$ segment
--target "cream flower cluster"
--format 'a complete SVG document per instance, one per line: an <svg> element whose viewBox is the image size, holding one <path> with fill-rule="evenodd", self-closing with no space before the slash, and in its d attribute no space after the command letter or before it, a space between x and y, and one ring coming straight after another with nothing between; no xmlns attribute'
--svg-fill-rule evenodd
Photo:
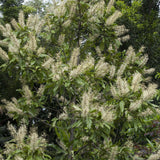
<svg viewBox="0 0 160 160"><path fill-rule="evenodd" d="M9 124L8 127L9 130L13 138L13 140L11 140L15 143L9 142L8 141L5 145L5 149L4 153L6 154L10 154L14 153L16 149L23 150L27 145L27 147L30 151L27 153L25 154L31 153L29 154L33 154L39 151L40 151L42 154L45 148L47 143L44 137L42 136L39 137L35 129L32 129L32 132L30 133L28 138L26 140L27 133L27 129L25 125L21 125L19 129L17 131L13 125ZM24 159L20 154L16 154L15 152L15 159L17 159L24 160Z"/></svg>

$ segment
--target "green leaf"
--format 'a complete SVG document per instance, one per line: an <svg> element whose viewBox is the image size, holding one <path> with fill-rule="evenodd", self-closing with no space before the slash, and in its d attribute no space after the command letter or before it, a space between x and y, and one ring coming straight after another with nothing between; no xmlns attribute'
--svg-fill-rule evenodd
<svg viewBox="0 0 160 160"><path fill-rule="evenodd" d="M79 78L77 78L76 81L79 85L84 86L85 82L83 79Z"/></svg>
<svg viewBox="0 0 160 160"><path fill-rule="evenodd" d="M56 125L56 121L57 123L58 118L53 118L52 121L52 127L55 127Z"/></svg>
<svg viewBox="0 0 160 160"><path fill-rule="evenodd" d="M136 121L134 124L134 128L137 133L138 127L138 125Z"/></svg>
<svg viewBox="0 0 160 160"><path fill-rule="evenodd" d="M148 141L149 145L152 149L153 150L155 150L155 148L152 142L148 139L145 139Z"/></svg>
<svg viewBox="0 0 160 160"><path fill-rule="evenodd" d="M65 83L65 87L69 87L70 86L70 82L68 81L66 82Z"/></svg>
<svg viewBox="0 0 160 160"><path fill-rule="evenodd" d="M88 117L86 118L87 128L90 129L92 125L92 120Z"/></svg>
<svg viewBox="0 0 160 160"><path fill-rule="evenodd" d="M104 123L104 126L108 128L110 131L111 127L106 123Z"/></svg>
<svg viewBox="0 0 160 160"><path fill-rule="evenodd" d="M82 121L78 121L76 122L72 125L68 127L68 129L78 127L82 124Z"/></svg>
<svg viewBox="0 0 160 160"><path fill-rule="evenodd" d="M119 103L120 107L120 112L123 113L124 111L125 105L124 101L122 101Z"/></svg>
<svg viewBox="0 0 160 160"><path fill-rule="evenodd" d="M56 95L56 93L59 87L58 83L53 90L53 94Z"/></svg>

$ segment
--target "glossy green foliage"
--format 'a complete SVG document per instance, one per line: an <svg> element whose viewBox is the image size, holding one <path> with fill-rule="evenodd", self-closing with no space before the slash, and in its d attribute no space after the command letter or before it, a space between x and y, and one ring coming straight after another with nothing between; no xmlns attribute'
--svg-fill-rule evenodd
<svg viewBox="0 0 160 160"><path fill-rule="evenodd" d="M12 140L5 143L5 147L1 152L3 157L9 160L26 159L81 160L86 160L90 159L103 160L136 159L136 150L133 149L137 145L148 145L153 151L158 152L158 146L151 142L153 138L144 134L150 130L145 127L150 125L152 120L158 119L159 109L151 102L157 93L157 85L152 82L149 77L154 71L154 68L148 69L145 66L148 60L147 55L143 54L144 48L139 48L137 52L130 46L125 50L121 51L123 43L129 39L128 30L123 26L118 26L116 23L122 15L121 12L115 9L113 0L106 1L69 0L65 2L56 3L49 8L47 13L42 19L37 15L30 15L26 21L23 12L19 13L18 21L12 21L11 25L0 26L4 39L1 41L0 56L3 60L1 67L11 77L20 83L17 92L19 96L14 96L9 99L6 98L2 100L2 107L8 117L12 120L8 126ZM137 0L132 7L123 9L128 6L122 2L118 2L118 6L122 9L123 14L129 16L131 21L137 21L132 16L141 5ZM142 159L148 158L151 155L142 155ZM44 136L37 136L44 134Z"/></svg>

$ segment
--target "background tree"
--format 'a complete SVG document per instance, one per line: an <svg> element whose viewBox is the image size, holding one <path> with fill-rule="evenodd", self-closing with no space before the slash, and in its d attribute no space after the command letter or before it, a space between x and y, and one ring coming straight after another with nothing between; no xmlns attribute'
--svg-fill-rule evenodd
<svg viewBox="0 0 160 160"><path fill-rule="evenodd" d="M19 94L17 94L16 89L19 88L20 83L19 82L17 79L16 81L14 76L9 76L7 72L3 70L0 70L0 88L1 92L0 96L0 100L5 99L3 98L10 99L14 94L16 98ZM21 0L1 0L0 3L1 4L0 9L3 16L0 18L1 24L10 23L13 18L18 19L18 16L19 12L22 8L22 3L25 1ZM11 138L7 130L7 122L11 120L12 121L8 116L4 114L4 111L1 107L0 119L1 123L0 136L1 136L0 141L1 147L3 147L5 141L9 140ZM3 39L2 32L0 34L0 39ZM3 64L3 60L1 58L0 60L0 64ZM7 51L5 47L3 45L3 49L4 49Z"/></svg>
<svg viewBox="0 0 160 160"><path fill-rule="evenodd" d="M28 14L32 13L33 14L38 14L42 16L45 14L46 9L50 4L51 6L51 2L47 2L40 0L32 0L34 1L30 1L26 2L23 6L23 9L26 14L28 13Z"/></svg>
<svg viewBox="0 0 160 160"><path fill-rule="evenodd" d="M3 15L3 19L5 23L10 23L13 18L17 19L18 18L18 14L19 12L22 8L22 3L25 1L23 0L2 0L0 1L1 5L1 11Z"/></svg>
<svg viewBox="0 0 160 160"><path fill-rule="evenodd" d="M159 43L160 42L159 35L159 0L155 0L151 1L147 0L139 1L135 0L131 1L124 1L126 0L117 3L120 8L123 8L122 11L124 14L120 21L123 24L129 29L130 39L128 42L123 45L122 50L126 48L131 44L135 47L134 48L138 50L138 49L142 44L146 47L145 51L149 56L148 66L153 67L155 67L156 71L159 71L160 66L159 65L159 50L160 52Z"/></svg>

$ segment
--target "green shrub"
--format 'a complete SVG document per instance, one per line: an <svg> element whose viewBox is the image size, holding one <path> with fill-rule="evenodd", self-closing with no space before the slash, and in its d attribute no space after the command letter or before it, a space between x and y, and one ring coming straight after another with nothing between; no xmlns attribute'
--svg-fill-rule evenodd
<svg viewBox="0 0 160 160"><path fill-rule="evenodd" d="M13 118L18 123L9 126L13 140L6 143L5 150L1 153L8 159L52 159L61 160L74 159L78 160L85 159L107 160L124 159L136 159L136 152L133 147L137 144L153 144L145 135L145 128L152 120L154 116L159 114L159 108L151 103L157 91L157 85L152 82L150 75L154 72L154 68L148 69L145 66L148 59L147 55L143 54L144 47L141 48L137 54L131 45L127 51L119 52L118 49L122 42L129 39L125 26L117 26L115 22L122 14L113 7L114 0L106 1L69 0L52 6L49 10L44 19L40 19L37 15L31 15L25 22L23 12L20 12L18 23L14 19L11 23L4 26L0 25L0 29L5 37L0 43L2 47L6 47L7 53L1 47L0 52L0 57L5 61L2 66L3 70L7 70L10 76L16 75L17 79L21 82L22 88L18 90L22 95L19 99L14 98L10 101L4 99L3 103L9 117ZM38 138L38 134L45 132L47 143L43 136ZM37 127L38 133L30 131L32 127ZM158 157L158 153L150 156L149 160L154 156ZM157 152L158 146L152 146ZM29 131L31 135L26 135ZM32 149L34 145L37 149Z"/></svg>

